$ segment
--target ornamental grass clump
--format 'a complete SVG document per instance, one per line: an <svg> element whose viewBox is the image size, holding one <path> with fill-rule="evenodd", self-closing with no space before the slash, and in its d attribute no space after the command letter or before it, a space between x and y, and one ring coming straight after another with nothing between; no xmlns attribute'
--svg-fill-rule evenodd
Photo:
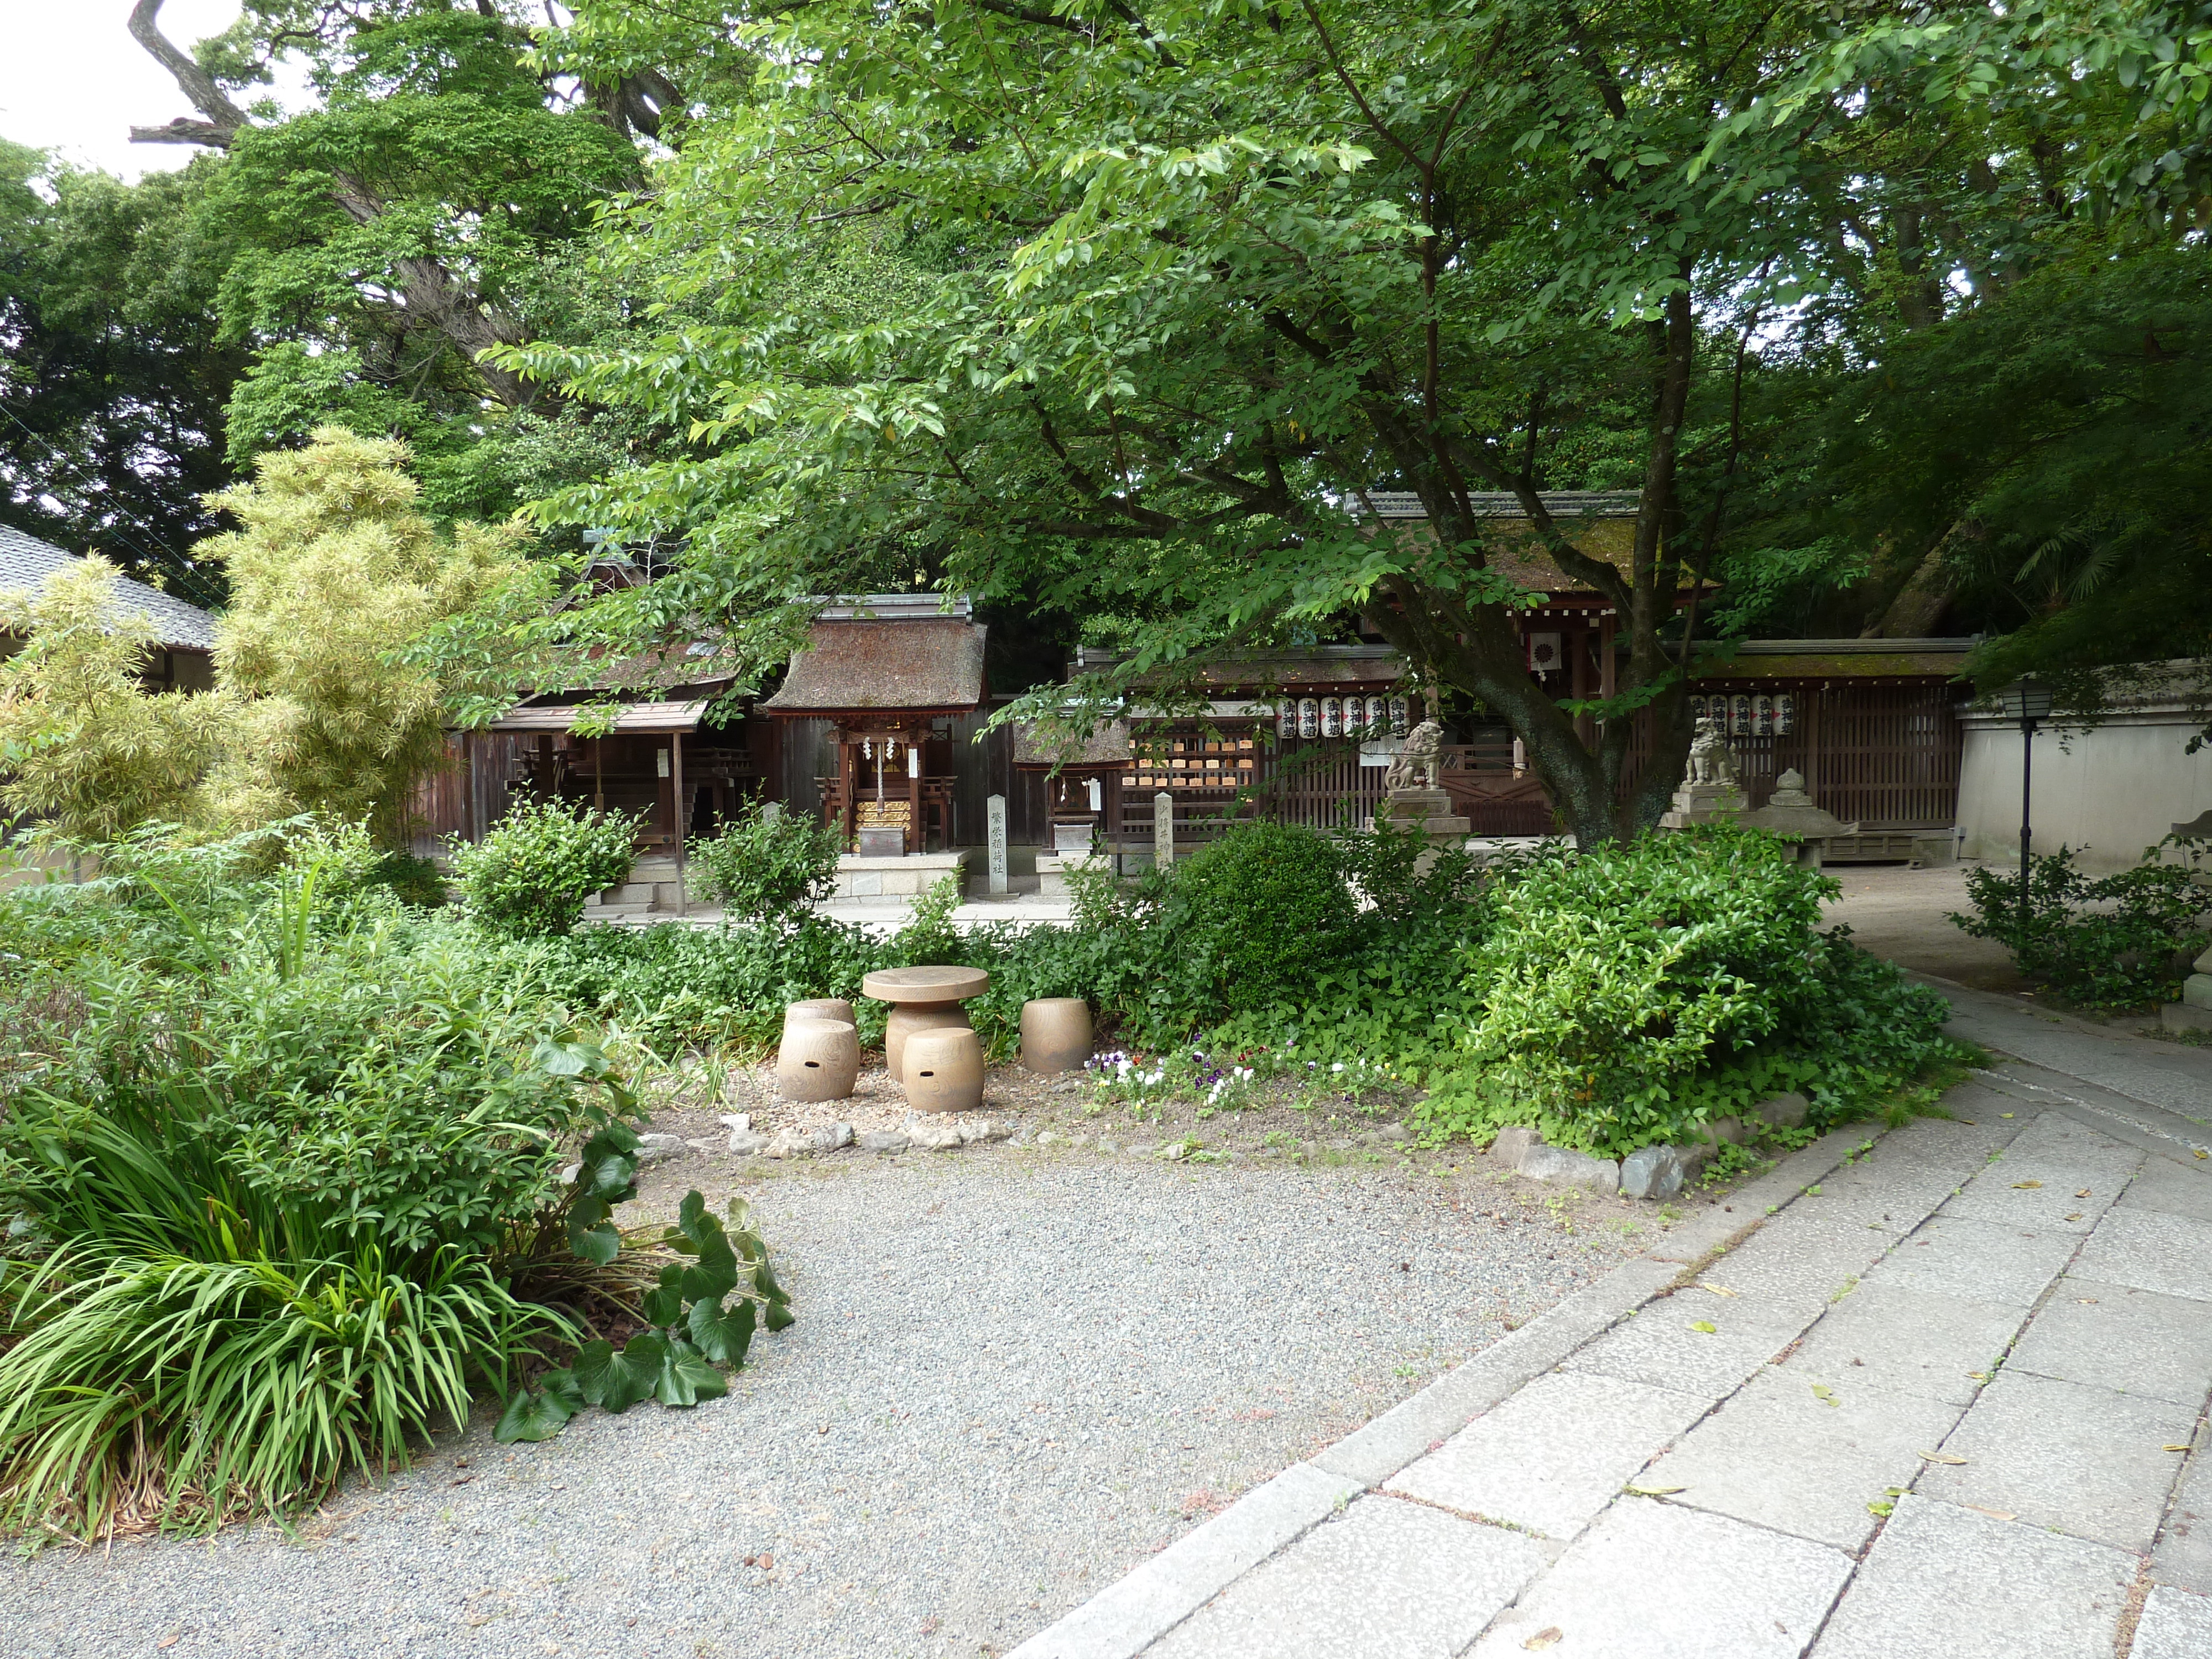
<svg viewBox="0 0 2212 1659"><path fill-rule="evenodd" d="M216 856L109 848L121 874L68 892L0 895L0 1532L83 1539L157 1527L192 1530L315 1503L344 1474L403 1465L433 1432L460 1428L485 1395L520 1401L531 1377L574 1349L582 1402L631 1404L623 1389L598 1386L605 1328L666 1322L646 1394L684 1407L723 1388L717 1367L741 1364L757 1314L771 1330L791 1318L762 1245L736 1215L728 1235L693 1216L676 1243L622 1232L612 1214L636 1194L636 1103L605 1052L537 989L509 981L477 930L389 904L322 908L317 896L338 854L328 844L242 884ZM172 938L135 925L110 928L105 951L83 911L120 916L159 904L177 924ZM517 1408L501 1438L556 1433L568 1413L559 1404ZM705 1249L707 1270L686 1275L677 1259Z"/></svg>
<svg viewBox="0 0 2212 1659"><path fill-rule="evenodd" d="M1424 1109L1439 1127L1482 1134L1509 1123L1534 1123L1552 1142L1607 1156L1697 1134L1699 1126L1787 1088L1806 1091L1822 1121L1855 1108L1950 1052L1938 1036L1947 1012L1939 995L1906 984L1894 967L1865 957L1843 933L1819 933L1821 902L1839 890L1834 880L1794 861L1787 844L1757 832L1716 830L1651 836L1538 860L1496 890L1487 934L1466 959L1466 983L1482 1011L1464 1036L1462 1063Z"/></svg>

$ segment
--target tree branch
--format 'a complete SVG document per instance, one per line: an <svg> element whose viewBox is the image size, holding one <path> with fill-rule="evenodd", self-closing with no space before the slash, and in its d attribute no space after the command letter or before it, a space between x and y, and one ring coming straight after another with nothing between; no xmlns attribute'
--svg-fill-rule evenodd
<svg viewBox="0 0 2212 1659"><path fill-rule="evenodd" d="M129 32L148 53L167 70L186 97L206 119L200 123L181 117L159 128L131 128L131 142L197 143L216 149L227 149L236 132L248 125L247 115L228 97L212 75L161 33L157 19L164 0L137 0L127 21Z"/></svg>

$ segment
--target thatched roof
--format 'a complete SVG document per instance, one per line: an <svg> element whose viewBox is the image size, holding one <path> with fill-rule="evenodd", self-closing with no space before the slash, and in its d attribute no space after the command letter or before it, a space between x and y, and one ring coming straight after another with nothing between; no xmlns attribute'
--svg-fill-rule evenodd
<svg viewBox="0 0 2212 1659"><path fill-rule="evenodd" d="M1099 726L1081 739L1028 725L1016 726L1013 738L1012 764L1024 769L1089 769L1127 765L1132 758L1129 729L1126 721L1116 720Z"/></svg>
<svg viewBox="0 0 2212 1659"><path fill-rule="evenodd" d="M983 703L986 627L956 617L928 617L886 621L834 620L816 623L807 648L793 656L783 688L758 706L776 715L830 717L866 713L949 714L972 712Z"/></svg>

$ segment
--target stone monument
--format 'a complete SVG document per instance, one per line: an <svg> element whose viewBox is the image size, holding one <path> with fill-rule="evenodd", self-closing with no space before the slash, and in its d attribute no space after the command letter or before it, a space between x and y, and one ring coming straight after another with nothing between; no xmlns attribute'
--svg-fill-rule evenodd
<svg viewBox="0 0 2212 1659"><path fill-rule="evenodd" d="M1472 823L1467 816L1453 813L1450 796L1440 785L1442 727L1434 720L1424 720L1409 732L1400 752L1392 759L1386 777L1386 794L1374 811L1376 824L1390 823L1420 829L1432 842L1443 843L1468 836Z"/></svg>
<svg viewBox="0 0 2212 1659"><path fill-rule="evenodd" d="M1170 793L1163 791L1155 794L1153 799L1154 816L1153 819L1154 867L1159 870L1171 869L1175 861L1174 799Z"/></svg>
<svg viewBox="0 0 2212 1659"><path fill-rule="evenodd" d="M2207 949L2193 963L2194 971L2184 982L2180 1003L2166 1005L2161 1009L2161 1022L2168 1030L2212 1031L2212 949Z"/></svg>
<svg viewBox="0 0 2212 1659"><path fill-rule="evenodd" d="M988 873L988 891L992 896L1004 896L1010 893L1007 817L1007 804L1005 795L994 794L987 798Z"/></svg>
<svg viewBox="0 0 2212 1659"><path fill-rule="evenodd" d="M1738 817L1741 825L1800 838L1798 861L1820 867L1827 836L1856 834L1857 824L1844 823L1814 803L1801 774L1790 768L1783 772L1766 805Z"/></svg>
<svg viewBox="0 0 2212 1659"><path fill-rule="evenodd" d="M1733 820L1746 805L1738 781L1735 756L1728 745L1720 721L1708 714L1698 720L1682 785L1674 792L1670 810L1659 820L1662 828L1681 829L1698 824Z"/></svg>

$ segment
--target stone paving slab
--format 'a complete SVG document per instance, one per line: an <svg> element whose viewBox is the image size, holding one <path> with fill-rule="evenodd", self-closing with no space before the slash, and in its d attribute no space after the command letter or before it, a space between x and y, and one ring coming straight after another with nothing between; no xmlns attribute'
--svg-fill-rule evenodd
<svg viewBox="0 0 2212 1659"><path fill-rule="evenodd" d="M1705 1412L1710 1402L1695 1395L1585 1373L1555 1371L1537 1379L1390 1481L1386 1490L1467 1514L1523 1528L1563 1540L1575 1537L1650 1460Z"/></svg>
<svg viewBox="0 0 2212 1659"><path fill-rule="evenodd" d="M2212 1653L2212 1598L2165 1586L2154 1588L2145 1602L2128 1659L2204 1659Z"/></svg>
<svg viewBox="0 0 2212 1659"><path fill-rule="evenodd" d="M2136 1558L2123 1551L1979 1514L1912 1493L1899 1500L1811 1652L1817 1659L2112 1659L2116 1631L2136 1573Z"/></svg>
<svg viewBox="0 0 2212 1659"><path fill-rule="evenodd" d="M1822 1306L1865 1272L1898 1242L1887 1233L1847 1222L1827 1224L1797 1220L1786 1229L1764 1228L1741 1247L1711 1263L1704 1278L1747 1296Z"/></svg>
<svg viewBox="0 0 2212 1659"><path fill-rule="evenodd" d="M2122 1208L2150 1210L2212 1222L2212 1164L2202 1171L2184 1167L2167 1158L2154 1157L2148 1159L2143 1169L2122 1194L2118 1203Z"/></svg>
<svg viewBox="0 0 2212 1659"><path fill-rule="evenodd" d="M1683 1488L1671 1501L1729 1516L1856 1553L1878 1524L1869 1505L1886 1502L1889 1489L1910 1486L1923 1466L1918 1452L1938 1446L1960 1416L1961 1407L1942 1401L1891 1394L1843 1378L1829 1382L1784 1367L1763 1371L1639 1476L1637 1484L1650 1489Z"/></svg>
<svg viewBox="0 0 2212 1659"><path fill-rule="evenodd" d="M2054 1112L2045 1114L2013 1141L2002 1158L1986 1166L1944 1210L1946 1214L2043 1231L2089 1232L2143 1164L2147 1156Z"/></svg>
<svg viewBox="0 0 2212 1659"><path fill-rule="evenodd" d="M1898 1237L1908 1233L1955 1194L1974 1170L1929 1170L1895 1166L1869 1167L1862 1165L1838 1170L1820 1182L1819 1193L1808 1193L1799 1201L1804 1218L1836 1227L1855 1227Z"/></svg>
<svg viewBox="0 0 2212 1659"><path fill-rule="evenodd" d="M2006 1369L1985 1389L1942 1450L1968 1460L1962 1465L1931 1464L1917 1489L1928 1497L2014 1515L2021 1522L2134 1552L2149 1551L2183 1457L2161 1447L2187 1442L2194 1427L2196 1407L2026 1374Z"/></svg>
<svg viewBox="0 0 2212 1659"><path fill-rule="evenodd" d="M1557 1553L1527 1534L1474 1522L1422 1505L1372 1495L1352 1503L1343 1516L1316 1527L1285 1552L1249 1573L1146 1652L1151 1659L1337 1659L1357 1653L1365 1659L1427 1659L1459 1653Z"/></svg>
<svg viewBox="0 0 2212 1659"><path fill-rule="evenodd" d="M1315 1465L1367 1486L1378 1486L1529 1381L1554 1367L1559 1360L1672 1281L1676 1270L1663 1263L1638 1260L1624 1264L1588 1287L1561 1302L1314 1458Z"/></svg>
<svg viewBox="0 0 2212 1659"><path fill-rule="evenodd" d="M2212 1596L2212 1461L2201 1448L2189 1462L2167 1514L2150 1562L2149 1573L2154 1581Z"/></svg>
<svg viewBox="0 0 2212 1659"><path fill-rule="evenodd" d="M1725 1256L1710 1266L1702 1278L1639 1312L1638 1319L1655 1318L1687 1330L1698 1324L1711 1324L1723 1337L1765 1346L1770 1356L1786 1347L1826 1312L1834 1297L1845 1293L1856 1276L1848 1277L1828 1294L1782 1293L1759 1288L1738 1290L1733 1259ZM1754 1286L1762 1284L1765 1275L1753 1272L1741 1276Z"/></svg>
<svg viewBox="0 0 2212 1659"><path fill-rule="evenodd" d="M2212 1312L2199 1303L2070 1275L2064 1275L2006 1361L2009 1370L2162 1399L2197 1409L2212 1390Z"/></svg>
<svg viewBox="0 0 2212 1659"><path fill-rule="evenodd" d="M1473 1659L1522 1659L1533 1650L1559 1659L1797 1659L1852 1570L1850 1558L1827 1547L1668 1503L1630 1498L1620 1500L1508 1611L1501 1614L1472 1650Z"/></svg>
<svg viewBox="0 0 2212 1659"><path fill-rule="evenodd" d="M1128 1659L1213 1597L1219 1589L1319 1523L1358 1492L1358 1486L1304 1463L1276 1476L1048 1628L1016 1648L1008 1659Z"/></svg>
<svg viewBox="0 0 2212 1659"><path fill-rule="evenodd" d="M2057 1110L2122 1142L2168 1158L2191 1161L2199 1149L2212 1156L2212 1124L2204 1118L2204 1103L2212 1094L2200 1090L2186 1097L2197 1115L2176 1110L2172 1103L2153 1103L2141 1096L2104 1087L2082 1077L2006 1057L1991 1071L1977 1074L1995 1091L2018 1102L2021 1111ZM2178 1059L2187 1051L2172 1050Z"/></svg>
<svg viewBox="0 0 2212 1659"><path fill-rule="evenodd" d="M1989 1152L2006 1146L2027 1121L2019 1115L2018 1104L1977 1077L1954 1087L1943 1096L1942 1106L1950 1116L1919 1118L1884 1137L1877 1146L1876 1158L1911 1157L1931 1167L1947 1163L1957 1166L1962 1179L1980 1167Z"/></svg>
<svg viewBox="0 0 2212 1659"><path fill-rule="evenodd" d="M1933 1218L1864 1276L1864 1283L1888 1285L2027 1310L2071 1260L2082 1241L2074 1234L2039 1231L1969 1218L1954 1218L1945 1211Z"/></svg>
<svg viewBox="0 0 2212 1659"><path fill-rule="evenodd" d="M1785 1369L1832 1383L1841 1376L1894 1394L1963 1406L1970 1403L1982 1385L1974 1374L1989 1375L1992 1364L2010 1346L2026 1316L2025 1310L1882 1284L1863 1283L1815 1324L1785 1363Z"/></svg>
<svg viewBox="0 0 2212 1659"><path fill-rule="evenodd" d="M1787 1336L1701 1332L1692 1328L1692 1313L1704 1323L1712 1299L1684 1294L1658 1299L1602 1336L1582 1347L1565 1363L1566 1369L1654 1385L1700 1396L1711 1404L1734 1392L1778 1354Z"/></svg>
<svg viewBox="0 0 2212 1659"><path fill-rule="evenodd" d="M2083 1277L2203 1302L2212 1301L2212 1222L2191 1217L2118 1206L2106 1215L2083 1249L2075 1270Z"/></svg>

